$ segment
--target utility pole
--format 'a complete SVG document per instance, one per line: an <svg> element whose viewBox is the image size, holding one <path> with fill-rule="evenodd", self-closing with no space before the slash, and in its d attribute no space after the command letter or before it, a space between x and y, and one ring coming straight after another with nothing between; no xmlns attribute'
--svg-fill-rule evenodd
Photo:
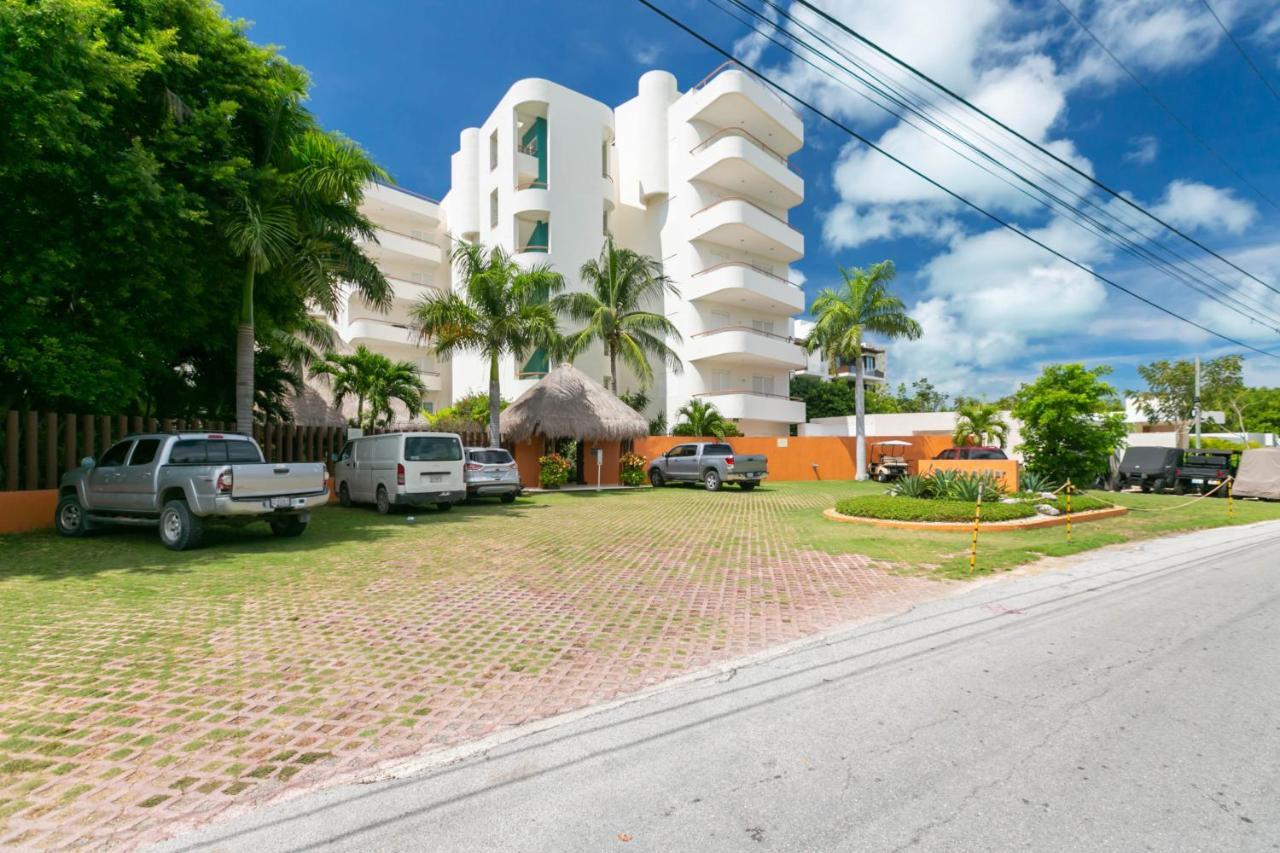
<svg viewBox="0 0 1280 853"><path fill-rule="evenodd" d="M1197 450L1202 449L1201 428L1202 415L1201 410L1201 364L1200 357L1196 355L1195 362L1194 399L1194 418L1195 446Z"/></svg>

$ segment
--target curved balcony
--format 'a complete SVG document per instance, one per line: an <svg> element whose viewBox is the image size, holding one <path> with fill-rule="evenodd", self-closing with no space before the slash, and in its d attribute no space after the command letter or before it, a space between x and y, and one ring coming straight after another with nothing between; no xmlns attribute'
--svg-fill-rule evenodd
<svg viewBox="0 0 1280 853"><path fill-rule="evenodd" d="M391 288L392 296L394 301L409 304L416 304L425 296L440 291L440 287L433 283L414 282L391 276L385 276Z"/></svg>
<svg viewBox="0 0 1280 853"><path fill-rule="evenodd" d="M375 232L376 241L367 241L362 244L373 260L381 259L405 261L438 265L443 261L443 253L439 245L424 238L383 227L378 227Z"/></svg>
<svg viewBox="0 0 1280 853"><path fill-rule="evenodd" d="M730 61L721 65L689 92L689 119L707 122L716 127L742 127L774 150L789 155L802 147L804 135L803 120L778 94Z"/></svg>
<svg viewBox="0 0 1280 853"><path fill-rule="evenodd" d="M437 392L443 390L443 379L440 371L433 369L420 369L418 372L419 377L426 391L431 392Z"/></svg>
<svg viewBox="0 0 1280 853"><path fill-rule="evenodd" d="M800 232L779 217L765 210L749 199L734 197L719 199L691 215L692 232L690 239L701 240L785 263L799 260L804 255L804 239Z"/></svg>
<svg viewBox="0 0 1280 853"><path fill-rule="evenodd" d="M690 179L710 183L736 194L758 200L765 204L785 209L799 205L804 199L804 182L788 164L786 158L743 128L731 127L721 129L691 150Z"/></svg>
<svg viewBox="0 0 1280 853"><path fill-rule="evenodd" d="M440 201L413 191L383 183L379 181L375 181L366 186L361 209L375 221L381 221L390 217L414 217L427 220L430 227L438 226L440 219Z"/></svg>
<svg viewBox="0 0 1280 853"><path fill-rule="evenodd" d="M690 300L702 299L711 302L736 305L766 314L794 314L805 310L805 294L801 287L785 279L742 261L727 261L697 272L681 288L683 295Z"/></svg>
<svg viewBox="0 0 1280 853"><path fill-rule="evenodd" d="M806 419L806 410L804 402L780 395L758 393L748 389L727 389L694 394L696 398L711 402L724 417L740 420L744 419L785 423L804 423Z"/></svg>
<svg viewBox="0 0 1280 853"><path fill-rule="evenodd" d="M416 337L407 324L397 323L384 320L363 318L348 322L346 340L353 345L377 343L410 346L416 345Z"/></svg>
<svg viewBox="0 0 1280 853"><path fill-rule="evenodd" d="M550 209L550 198L546 182L534 180L521 183L515 185L512 200L512 214L517 215L524 213L541 214L549 215Z"/></svg>
<svg viewBox="0 0 1280 853"><path fill-rule="evenodd" d="M690 337L687 354L689 361L715 361L764 366L774 368L800 369L807 364L807 357L801 348L791 338L745 326L727 326L698 333Z"/></svg>

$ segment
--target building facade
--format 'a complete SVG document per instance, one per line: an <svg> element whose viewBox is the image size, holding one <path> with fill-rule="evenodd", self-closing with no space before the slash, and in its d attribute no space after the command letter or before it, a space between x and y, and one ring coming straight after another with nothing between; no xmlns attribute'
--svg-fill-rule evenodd
<svg viewBox="0 0 1280 853"><path fill-rule="evenodd" d="M803 257L804 237L787 222L788 211L803 201L803 181L787 161L803 144L803 122L793 110L755 78L737 69L725 68L681 94L671 73L653 70L640 78L637 96L615 108L548 81L528 78L514 84L480 127L462 130L451 164L451 188L440 203L381 185L368 194L363 210L378 226L377 242L366 247L392 283L396 299L390 313L381 314L352 294L333 325L347 347L359 345L420 365L433 409L488 386L488 366L479 355L465 354L440 362L415 340L407 322L410 307L433 288L456 287L449 250L458 240L505 248L520 265L547 264L563 275L568 291L587 289L577 273L583 262L599 256L607 234L619 245L659 259L680 293L647 307L670 318L681 337L667 342L681 358L679 369L655 363L646 416L662 413L674 425L677 411L691 399L707 399L746 433L783 435L805 419L804 404L789 398L789 375L806 367L807 358L796 340L792 317L805 309L804 290L789 281L789 265ZM512 400L544 375L550 365L542 352L517 362L509 357L500 366L503 395ZM575 360L577 366L608 385L608 358L598 344ZM617 392L640 391L637 378L620 370ZM576 330L566 317L561 331Z"/></svg>
<svg viewBox="0 0 1280 853"><path fill-rule="evenodd" d="M806 366L797 372L835 381L855 382L855 366L852 360L841 359L833 372L827 359L820 353L816 351L807 355ZM887 381L887 352L885 348L864 343L862 349L864 383L885 385ZM814 324L813 320L794 320L794 333L796 340L804 342L812 331Z"/></svg>

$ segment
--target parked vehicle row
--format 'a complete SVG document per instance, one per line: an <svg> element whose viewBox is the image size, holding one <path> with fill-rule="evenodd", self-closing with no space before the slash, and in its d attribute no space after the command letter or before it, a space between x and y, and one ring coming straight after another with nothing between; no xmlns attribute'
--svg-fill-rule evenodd
<svg viewBox="0 0 1280 853"><path fill-rule="evenodd" d="M1189 492L1209 492L1235 474L1234 452L1227 450L1188 450L1160 447L1130 447L1125 452L1113 481L1113 487L1117 492L1132 486L1140 487L1143 492L1162 492L1168 490L1180 495Z"/></svg>

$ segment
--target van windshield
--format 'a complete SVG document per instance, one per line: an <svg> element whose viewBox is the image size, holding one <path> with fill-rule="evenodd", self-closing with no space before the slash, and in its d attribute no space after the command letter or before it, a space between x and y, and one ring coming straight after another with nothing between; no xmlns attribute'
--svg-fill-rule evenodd
<svg viewBox="0 0 1280 853"><path fill-rule="evenodd" d="M458 461L462 460L462 448L459 439L449 437L409 436L405 438L405 446L404 457L406 461L423 462Z"/></svg>

